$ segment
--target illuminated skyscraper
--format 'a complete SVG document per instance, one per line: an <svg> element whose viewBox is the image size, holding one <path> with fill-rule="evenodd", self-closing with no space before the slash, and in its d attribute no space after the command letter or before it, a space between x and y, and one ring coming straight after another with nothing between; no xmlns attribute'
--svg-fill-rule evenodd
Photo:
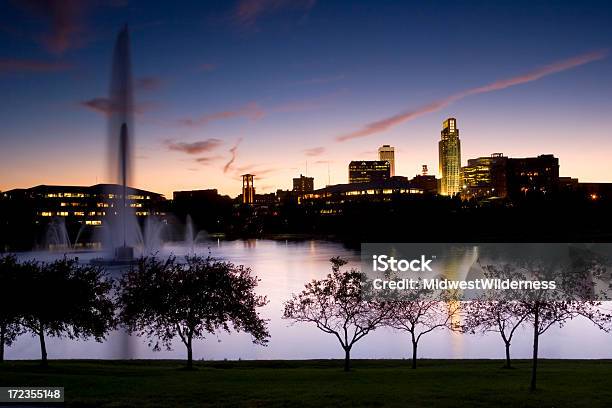
<svg viewBox="0 0 612 408"><path fill-rule="evenodd" d="M255 200L254 175L250 174L243 174L242 177L242 200L243 204L253 204Z"/></svg>
<svg viewBox="0 0 612 408"><path fill-rule="evenodd" d="M378 161L388 161L390 165L390 175L391 177L395 176L394 153L394 147L388 145L384 145L378 148Z"/></svg>
<svg viewBox="0 0 612 408"><path fill-rule="evenodd" d="M456 126L456 118L449 118L443 122L443 128L441 132L441 139L439 143L439 169L441 177L440 184L439 194L444 195L453 196L461 191L461 158L459 132Z"/></svg>

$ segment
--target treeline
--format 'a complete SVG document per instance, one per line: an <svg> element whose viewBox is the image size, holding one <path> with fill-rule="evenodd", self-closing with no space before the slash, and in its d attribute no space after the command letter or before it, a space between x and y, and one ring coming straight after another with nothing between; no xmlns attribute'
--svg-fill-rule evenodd
<svg viewBox="0 0 612 408"><path fill-rule="evenodd" d="M78 259L63 258L52 262L19 261L12 254L0 258L0 358L4 358L4 346L10 346L20 334L29 333L39 338L42 364L47 365L45 338L49 336L102 341L110 331L120 327L147 339L154 350L169 349L175 339L179 338L187 353L187 368L193 368L193 342L219 330L249 332L255 344L266 345L270 337L266 321L259 313L260 308L268 303L267 297L255 293L259 280L248 268L208 257L188 256L180 262L175 258L142 257L117 280L110 279L101 266L79 263ZM300 293L294 295L284 303L283 319L310 323L323 332L336 337L344 353L344 369L349 372L351 351L357 342L380 327L388 327L407 334L410 340L412 369L417 367L418 346L428 334L440 330L450 330L460 333L498 332L504 344L507 369L511 367L510 347L516 331L524 325L533 331L533 350L531 388L535 390L540 337L553 327L562 327L570 320L583 317L605 331L612 329L612 315L597 298L590 281L606 273L601 264L588 259L574 262L571 274L539 264L518 262L514 265L482 265L487 277L525 280L524 273L544 279L558 278L561 288L555 291L486 291L478 299L464 300L455 292L424 289L405 291L375 291L365 275L360 270L342 268L348 263L342 258L331 258L331 272L326 277L308 282Z"/></svg>

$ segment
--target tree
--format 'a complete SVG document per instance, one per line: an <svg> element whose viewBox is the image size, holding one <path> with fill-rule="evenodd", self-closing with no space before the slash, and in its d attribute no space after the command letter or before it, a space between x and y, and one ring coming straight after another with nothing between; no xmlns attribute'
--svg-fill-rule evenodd
<svg viewBox="0 0 612 408"><path fill-rule="evenodd" d="M464 303L464 313L465 318L462 327L463 332L479 333L495 332L499 333L504 343L506 360L504 368L511 368L510 348L513 337L517 329L524 324L529 314L529 309L522 303L516 291L506 290L488 290L476 299ZM488 265L483 267L485 278L516 279L525 279L521 275L514 273L513 269L507 265L496 267Z"/></svg>
<svg viewBox="0 0 612 408"><path fill-rule="evenodd" d="M0 362L4 362L4 356L5 346L10 347L15 340L23 331L22 327L19 323L19 314L17 304L20 295L18 289L19 265L14 255L6 255L0 257Z"/></svg>
<svg viewBox="0 0 612 408"><path fill-rule="evenodd" d="M455 330L459 328L455 319L459 315L460 303L455 293L448 291L441 291L437 292L423 287L420 281L417 289L407 290L398 292L388 304L389 312L384 323L395 329L410 333L412 348L412 368L417 369L417 352L419 342L423 336L437 329L447 328Z"/></svg>
<svg viewBox="0 0 612 408"><path fill-rule="evenodd" d="M518 299L518 310L526 315L526 320L532 325L533 337L532 365L530 387L531 392L536 389L539 346L540 337L552 327L562 327L569 321L578 317L586 318L602 330L609 331L612 315L602 309L602 302L597 300L597 295L594 291L595 286L593 278L600 275L605 268L600 259L587 251L569 248L569 262L552 259L544 255L535 259L520 258L511 263L507 263L503 268L510 268L512 274L519 276L528 275L532 280L541 281L555 282L555 288L538 288L521 291L521 295ZM495 270L500 271L500 265L488 265L489 270Z"/></svg>
<svg viewBox="0 0 612 408"><path fill-rule="evenodd" d="M28 261L22 264L19 293L22 299L19 306L22 325L34 335L39 337L42 365L47 366L47 353L45 336L76 338L86 339L92 337L100 343L114 326L114 307L110 294L113 284L100 267L78 263L78 258L70 259L65 257L50 263L40 263L36 261Z"/></svg>
<svg viewBox="0 0 612 408"><path fill-rule="evenodd" d="M344 364L344 371L350 371L350 353L354 344L382 324L388 310L384 307L385 303L377 300L369 294L365 275L358 270L341 271L340 268L346 264L346 260L336 257L330 260L332 267L332 273L322 280L313 280L305 285L305 289L297 295L293 295L291 299L285 302L283 318L299 322L314 323L319 330L336 337L345 353Z"/></svg>
<svg viewBox="0 0 612 408"><path fill-rule="evenodd" d="M265 320L261 318L257 310L268 302L265 296L256 295L255 290L259 281L247 267L196 256L187 256L184 263L179 263L173 255L164 260L153 257L141 258L136 266L132 268L120 279L118 301L120 308L120 318L130 332L136 332L150 339L150 344L156 352L163 346L170 351L174 339L178 337L187 349L187 369L193 369L193 340L205 338L205 334L223 330L230 332L230 325L237 331L242 331L252 334L254 344L266 345L269 335Z"/></svg>

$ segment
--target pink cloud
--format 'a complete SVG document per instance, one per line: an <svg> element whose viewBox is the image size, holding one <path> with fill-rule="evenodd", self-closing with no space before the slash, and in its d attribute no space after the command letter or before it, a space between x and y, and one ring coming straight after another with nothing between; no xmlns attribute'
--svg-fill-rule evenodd
<svg viewBox="0 0 612 408"><path fill-rule="evenodd" d="M25 0L22 4L32 13L41 17L47 21L49 28L48 32L45 33L39 38L43 45L48 51L59 54L78 45L81 40L84 29L84 16L88 5L86 1L78 0Z"/></svg>
<svg viewBox="0 0 612 408"><path fill-rule="evenodd" d="M203 63L199 65L198 68L200 71L209 72L215 70L217 67L217 65L212 63Z"/></svg>
<svg viewBox="0 0 612 408"><path fill-rule="evenodd" d="M325 148L323 147L316 147L312 148L306 149L304 151L307 156L312 156L310 157L317 156L318 156L324 153L325 152Z"/></svg>
<svg viewBox="0 0 612 408"><path fill-rule="evenodd" d="M184 126L188 126L192 127L197 126L203 126L214 121L242 117L254 120L261 119L266 113L255 103L251 103L236 110L231 110L202 115L198 118L187 118L179 119L178 123Z"/></svg>
<svg viewBox="0 0 612 408"><path fill-rule="evenodd" d="M189 143L183 142L179 142L168 140L165 142L168 149L173 151L177 151L189 154L199 154L205 152L211 151L219 147L223 142L219 139L211 138L206 140Z"/></svg>
<svg viewBox="0 0 612 408"><path fill-rule="evenodd" d="M449 96L441 100L435 101L412 110L400 113L396 115L366 124L360 129L337 137L336 140L341 142L372 135L383 132L402 123L409 121L429 113L438 111L451 104L468 96L473 95L491 92L526 83L532 82L552 74L568 70L583 65L606 58L609 54L608 50L601 50L580 55L566 60L558 61L522 75L496 81L486 85L469 89Z"/></svg>
<svg viewBox="0 0 612 408"><path fill-rule="evenodd" d="M52 62L36 60L6 59L0 59L0 73L11 72L54 72L66 70L72 68L72 65L62 62Z"/></svg>
<svg viewBox="0 0 612 408"><path fill-rule="evenodd" d="M345 75L341 74L339 75L323 77L318 77L306 79L298 81L292 82L293 85L311 85L322 84L339 81L344 79Z"/></svg>
<svg viewBox="0 0 612 408"><path fill-rule="evenodd" d="M223 168L223 172L226 173L231 169L231 167L235 161L237 156L237 151L238 147L242 141L241 137L234 145L233 147L229 149L229 151L231 155L230 160L225 164Z"/></svg>
<svg viewBox="0 0 612 408"><path fill-rule="evenodd" d="M195 159L196 162L202 165L209 165L216 161L220 160L223 157L219 156L210 156L206 157L200 157Z"/></svg>
<svg viewBox="0 0 612 408"><path fill-rule="evenodd" d="M290 8L304 10L310 10L315 4L317 0L240 0L236 8L234 15L234 19L237 23L247 27L254 25L259 18L274 11Z"/></svg>
<svg viewBox="0 0 612 408"><path fill-rule="evenodd" d="M136 79L134 85L136 89L144 91L150 91L158 89L162 85L163 81L157 77L147 76L149 77L142 77Z"/></svg>
<svg viewBox="0 0 612 408"><path fill-rule="evenodd" d="M108 98L104 97L98 97L79 102L80 105L85 108L100 114L107 115L113 113L116 109ZM140 115L152 109L154 105L151 103L144 102L138 104L134 106L134 114Z"/></svg>

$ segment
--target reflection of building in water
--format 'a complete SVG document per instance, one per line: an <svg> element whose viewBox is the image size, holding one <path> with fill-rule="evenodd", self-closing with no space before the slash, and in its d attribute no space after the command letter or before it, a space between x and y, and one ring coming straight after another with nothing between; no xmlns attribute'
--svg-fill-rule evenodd
<svg viewBox="0 0 612 408"><path fill-rule="evenodd" d="M246 248L252 249L256 248L257 244L257 239L247 239L243 240L243 247Z"/></svg>
<svg viewBox="0 0 612 408"><path fill-rule="evenodd" d="M479 247L464 245L449 248L443 255L438 257L436 272L441 278L445 278L451 280L466 280L472 267L478 259L479 253ZM464 358L463 352L464 336L457 332L451 331L450 336L451 348L454 358ZM462 321L459 314L453 316L452 325L460 325ZM452 301L446 306L452 308L457 306L457 301Z"/></svg>

